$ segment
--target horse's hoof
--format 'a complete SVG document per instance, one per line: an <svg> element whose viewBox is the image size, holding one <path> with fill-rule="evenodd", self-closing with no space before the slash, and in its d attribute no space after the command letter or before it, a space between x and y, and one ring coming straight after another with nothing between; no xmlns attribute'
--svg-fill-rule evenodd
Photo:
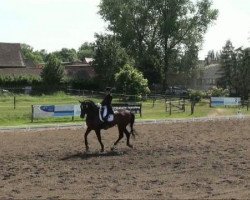
<svg viewBox="0 0 250 200"><path fill-rule="evenodd" d="M133 145L129 145L127 146L133 149Z"/></svg>
<svg viewBox="0 0 250 200"><path fill-rule="evenodd" d="M115 151L116 149L116 147L114 145L112 148L111 146L111 151Z"/></svg>
<svg viewBox="0 0 250 200"><path fill-rule="evenodd" d="M89 148L86 148L84 152L85 153L89 153L90 152Z"/></svg>
<svg viewBox="0 0 250 200"><path fill-rule="evenodd" d="M104 149L102 149L101 148L100 153L103 153L104 151Z"/></svg>
<svg viewBox="0 0 250 200"><path fill-rule="evenodd" d="M89 150L85 150L84 153L85 154L89 154L91 152Z"/></svg>

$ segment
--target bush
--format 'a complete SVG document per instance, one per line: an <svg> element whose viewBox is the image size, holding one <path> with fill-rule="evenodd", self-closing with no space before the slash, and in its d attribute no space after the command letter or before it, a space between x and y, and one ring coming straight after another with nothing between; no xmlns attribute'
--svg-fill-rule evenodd
<svg viewBox="0 0 250 200"><path fill-rule="evenodd" d="M127 64L122 68L121 68L119 72L115 74L115 82L117 91L119 91L125 94L130 94L137 95L146 94L150 92L149 88L148 87L148 80L143 77L142 73L133 67L128 64Z"/></svg>
<svg viewBox="0 0 250 200"><path fill-rule="evenodd" d="M200 101L201 99L205 97L206 94L202 91L198 90L189 90L189 96L190 100L196 102L196 103Z"/></svg>
<svg viewBox="0 0 250 200"><path fill-rule="evenodd" d="M42 78L29 75L22 75L18 76L0 76L0 86L5 87L18 87L29 86L33 86L37 85L41 83L41 79Z"/></svg>
<svg viewBox="0 0 250 200"><path fill-rule="evenodd" d="M229 96L229 91L230 90L221 88L213 87L212 89L208 90L206 95L208 98L213 97L225 97Z"/></svg>

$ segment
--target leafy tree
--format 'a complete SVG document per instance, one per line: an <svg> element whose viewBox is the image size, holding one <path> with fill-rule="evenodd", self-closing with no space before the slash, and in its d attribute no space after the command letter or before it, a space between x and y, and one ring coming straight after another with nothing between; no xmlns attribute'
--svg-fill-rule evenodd
<svg viewBox="0 0 250 200"><path fill-rule="evenodd" d="M114 86L115 75L119 70L121 68L127 63L130 63L131 61L124 48L121 48L120 43L116 41L114 37L110 35L96 35L97 40L96 41L96 47L93 65L98 76L101 81L103 86Z"/></svg>
<svg viewBox="0 0 250 200"><path fill-rule="evenodd" d="M234 85L238 86L239 93L243 99L248 99L248 93L250 90L250 48L247 48L245 49L240 48L236 50L237 68L237 78L238 78L235 82L237 83Z"/></svg>
<svg viewBox="0 0 250 200"><path fill-rule="evenodd" d="M49 54L47 58L47 62L41 73L41 77L43 81L45 84L51 86L53 89L53 86L58 86L62 80L64 76L64 69L62 65L61 66L61 61L54 55L53 54Z"/></svg>
<svg viewBox="0 0 250 200"><path fill-rule="evenodd" d="M145 94L149 93L150 91L148 87L148 83L147 79L144 78L142 73L140 72L135 68L128 64L127 64L122 68L121 68L119 72L115 74L115 81L117 90L122 92L126 94L132 94L136 95Z"/></svg>
<svg viewBox="0 0 250 200"><path fill-rule="evenodd" d="M233 80L235 75L233 71L233 69L236 64L236 57L232 43L230 40L227 40L225 45L222 49L221 54L221 58L222 72L223 74L220 82L221 86L225 88L228 87L230 91L230 94L233 87Z"/></svg>
<svg viewBox="0 0 250 200"><path fill-rule="evenodd" d="M248 91L250 88L250 50L249 48L245 49L240 48L236 49L233 47L232 43L229 39L223 48L222 52L221 53L221 59L222 71L223 75L220 81L221 85L225 88L229 88L231 94L233 93L238 96L242 96L242 98L247 98L248 96Z"/></svg>
<svg viewBox="0 0 250 200"><path fill-rule="evenodd" d="M206 92L207 94L206 93L207 97L211 98L209 97L225 97L229 96L229 90L227 89L219 88L215 86L213 87Z"/></svg>
<svg viewBox="0 0 250 200"><path fill-rule="evenodd" d="M86 42L82 44L78 50L77 54L78 58L78 59L82 60L87 57L88 58L93 58L94 56L94 47L95 47L93 43L88 43Z"/></svg>
<svg viewBox="0 0 250 200"><path fill-rule="evenodd" d="M21 48L22 54L24 58L25 59L33 61L36 64L43 63L46 55L47 54L45 50L38 51L34 51L33 47L29 46L31 45L25 44L21 44Z"/></svg>
<svg viewBox="0 0 250 200"><path fill-rule="evenodd" d="M192 48L193 54L197 54L204 35L207 30L208 25L212 23L217 17L218 10L211 9L212 2L209 0L203 0L199 1L195 4L190 0L160 0L156 1L148 0L102 0L100 4L100 13L104 20L109 21L109 30L113 32L121 43L122 46L126 48L128 52L135 60L137 65L142 72L150 77L150 73L146 74L147 70L152 69L161 75L163 86L167 86L169 78L169 74L175 65L175 57L180 58L187 53ZM149 55L151 59L147 59Z"/></svg>
<svg viewBox="0 0 250 200"><path fill-rule="evenodd" d="M62 48L60 51L57 51L53 52L54 55L63 62L72 62L77 60L77 54L75 49Z"/></svg>

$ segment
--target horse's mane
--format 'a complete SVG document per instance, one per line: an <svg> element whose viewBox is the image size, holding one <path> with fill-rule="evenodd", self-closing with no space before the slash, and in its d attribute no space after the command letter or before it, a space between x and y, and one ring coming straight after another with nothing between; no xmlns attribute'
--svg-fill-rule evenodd
<svg viewBox="0 0 250 200"><path fill-rule="evenodd" d="M87 103L92 107L97 109L99 107L91 100L84 100L84 103Z"/></svg>

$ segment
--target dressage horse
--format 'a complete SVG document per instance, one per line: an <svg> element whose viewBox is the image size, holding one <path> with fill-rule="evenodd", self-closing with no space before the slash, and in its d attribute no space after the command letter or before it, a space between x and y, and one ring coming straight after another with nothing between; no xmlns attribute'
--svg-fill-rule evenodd
<svg viewBox="0 0 250 200"><path fill-rule="evenodd" d="M101 129L108 129L103 124L99 117L100 107L96 105L93 101L89 100L82 101L84 102L79 101L80 103L81 113L80 118L84 118L86 114L86 121L87 129L84 136L85 140L86 151L89 151L89 147L87 137L89 133L93 130L95 131L96 135L101 146L101 152L105 151L104 150L104 146L101 140ZM108 128L110 128L116 125L118 126L119 133L119 137L115 143L111 150L115 149L114 148L123 137L124 132L127 138L127 144L130 148L134 148L133 147L130 143L130 134L135 137L133 127L135 119L135 115L129 111L127 110L121 110L117 112L115 112L113 121L108 123L109 124ZM130 132L126 129L127 125L131 125L130 126L131 131Z"/></svg>

